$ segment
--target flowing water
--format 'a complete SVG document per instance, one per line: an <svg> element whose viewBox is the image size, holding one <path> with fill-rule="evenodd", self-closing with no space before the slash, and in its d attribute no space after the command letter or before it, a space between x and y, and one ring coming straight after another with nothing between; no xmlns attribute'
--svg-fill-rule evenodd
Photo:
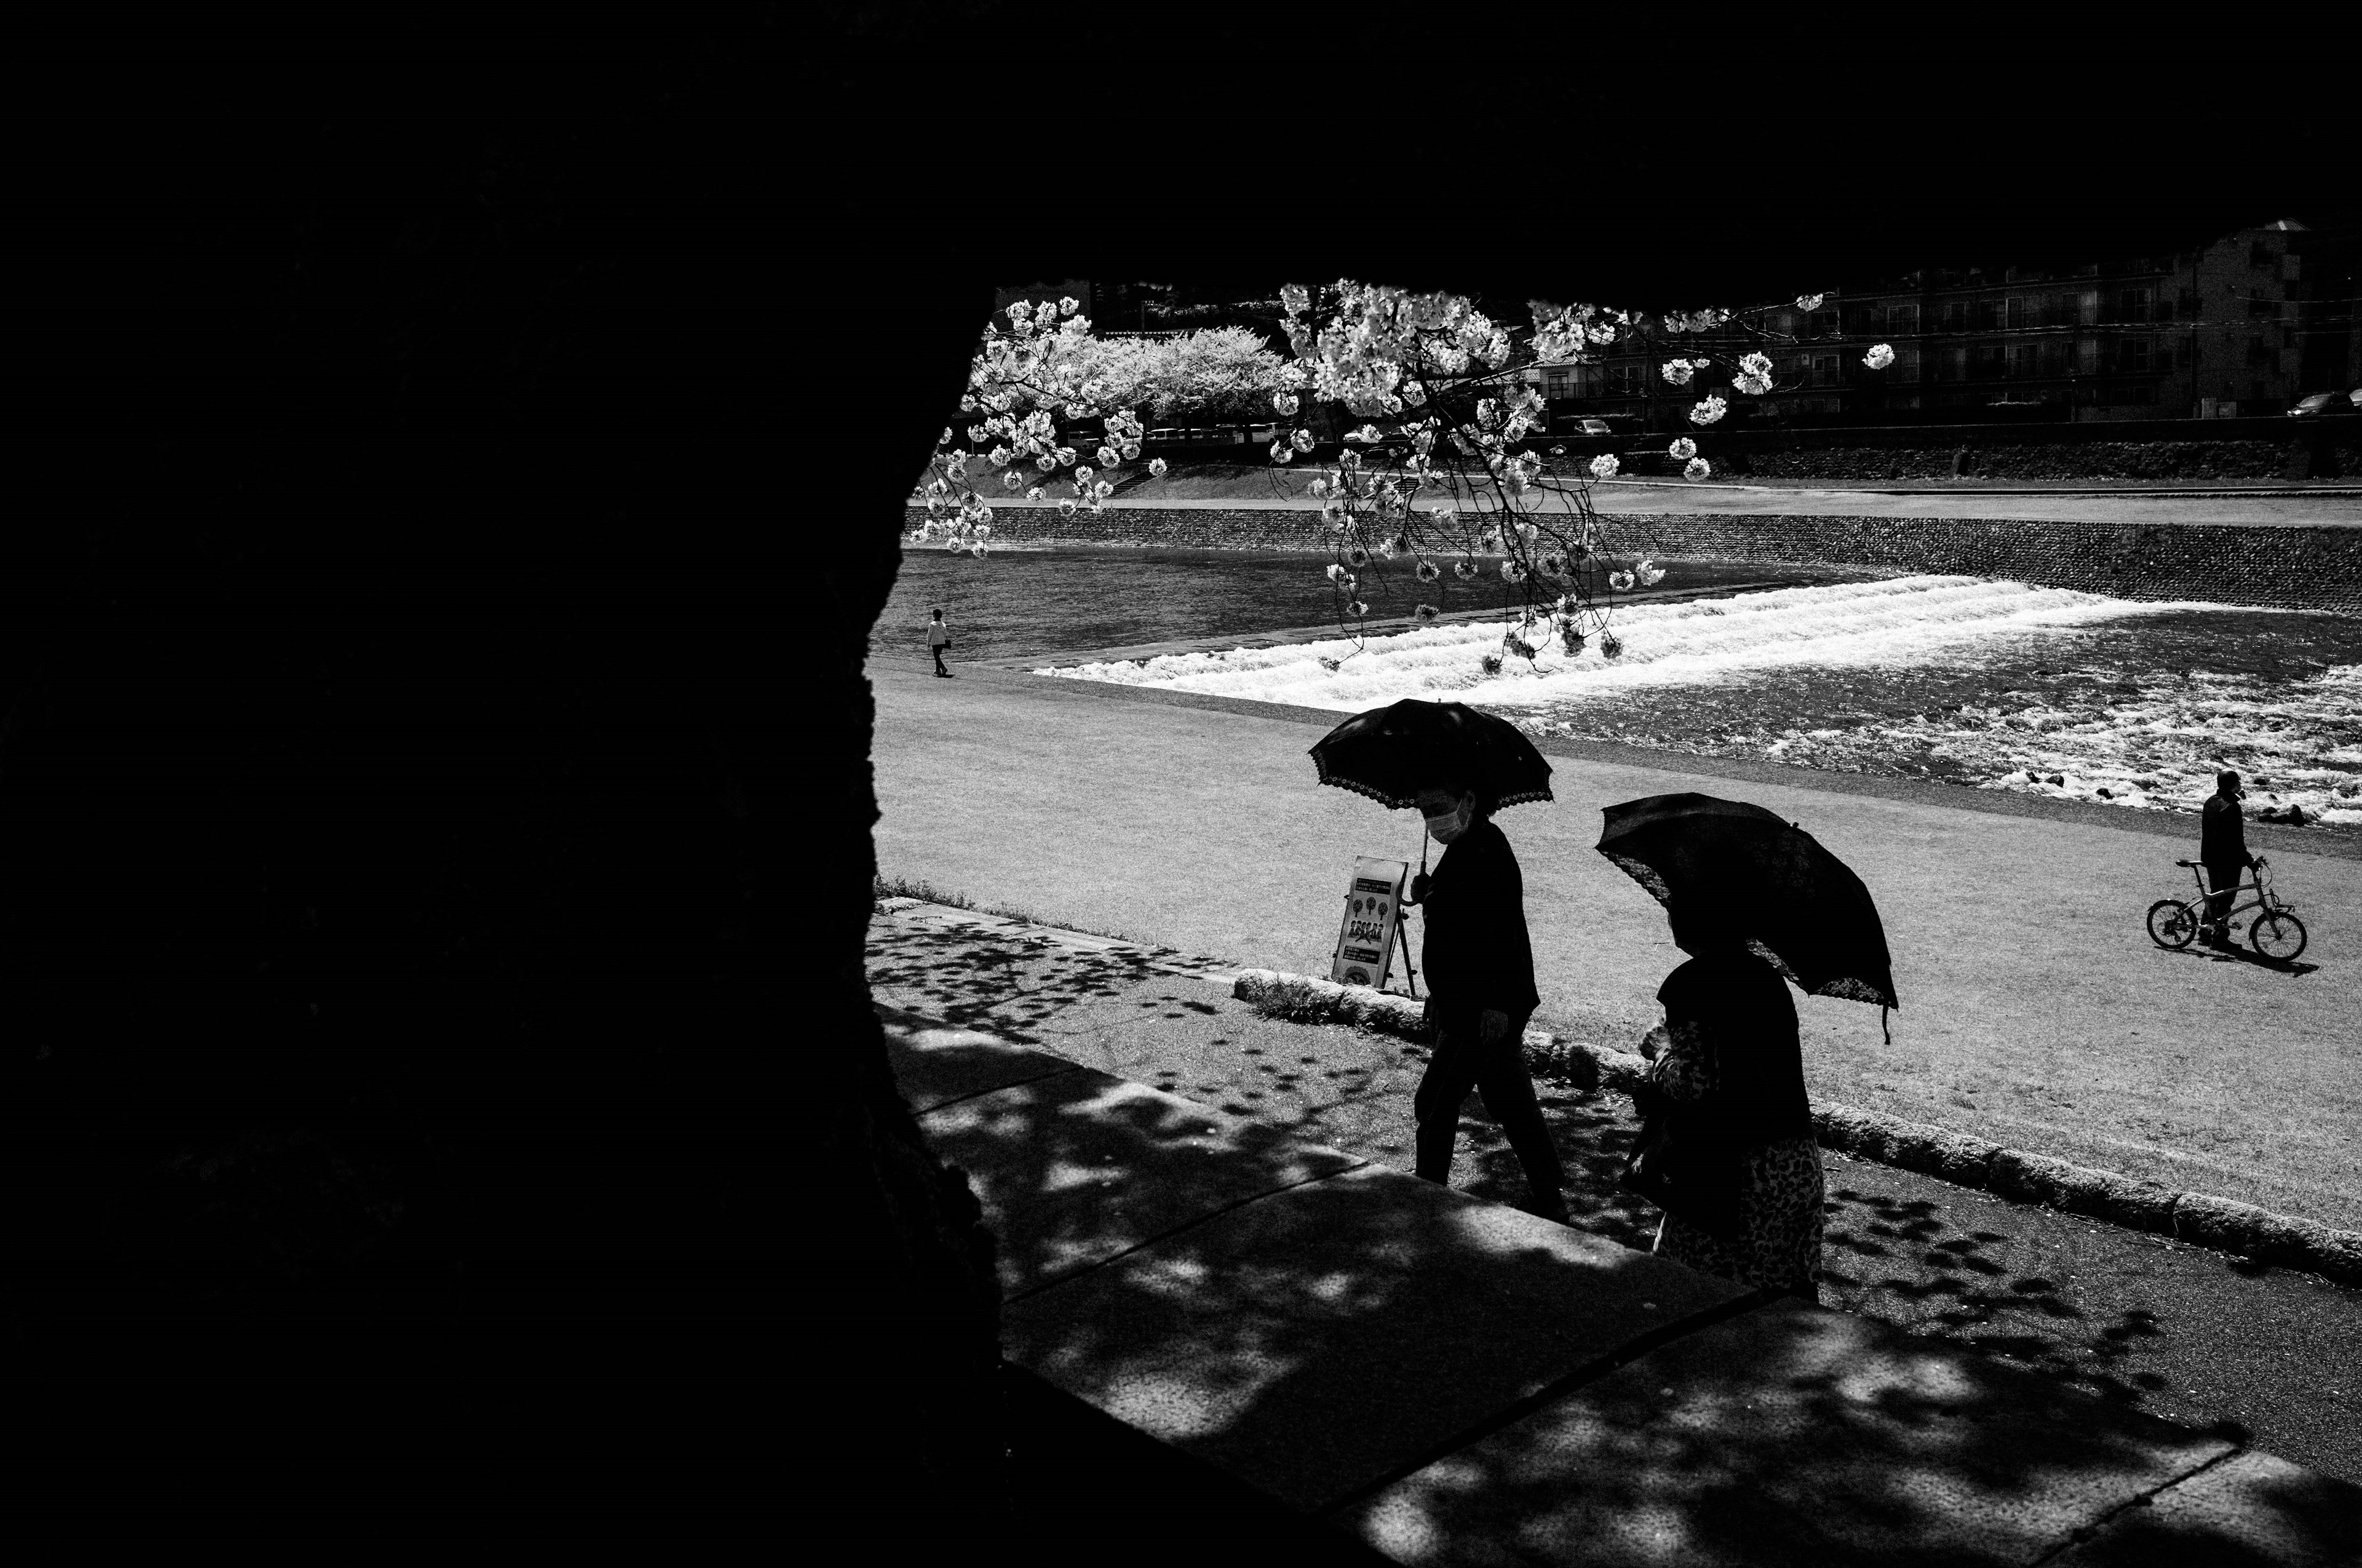
<svg viewBox="0 0 2362 1568"><path fill-rule="evenodd" d="M1464 701L1516 719L1536 732L2098 801L2131 809L2195 810L2224 766L2248 776L2250 810L2294 807L2333 829L2362 829L2362 617L2191 602L2149 602L1962 577L1911 576L1832 580L1829 572L1796 587L1618 609L1614 624L1622 649L1611 660L1596 637L1573 657L1555 647L1485 670L1513 622L1449 624L1353 644L1350 638L1062 668L1055 674L1354 712L1411 695ZM1015 657L1315 624L1335 613L1318 557L1087 551L905 566L905 620L929 591L966 594L967 619ZM1752 563L1668 563L1667 589L1791 574Z"/></svg>

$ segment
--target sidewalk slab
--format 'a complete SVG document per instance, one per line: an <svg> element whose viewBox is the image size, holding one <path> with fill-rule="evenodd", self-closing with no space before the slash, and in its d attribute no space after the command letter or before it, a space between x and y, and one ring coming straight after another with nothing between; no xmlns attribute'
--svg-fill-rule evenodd
<svg viewBox="0 0 2362 1568"><path fill-rule="evenodd" d="M1749 1299L1741 1287L1394 1171L1367 1166L1264 1198L1009 1306L1002 1323L1005 1357L1065 1391L1308 1512L1328 1508L1515 1409L1557 1380L1609 1366L1687 1320Z"/></svg>
<svg viewBox="0 0 2362 1568"><path fill-rule="evenodd" d="M1263 1196L1345 1172L1364 1163L1353 1156L1295 1140L1275 1129L1222 1113L1142 1084L1076 1066L1073 1070L958 1101L923 1115L920 1124L942 1156L966 1170L999 1242L997 1261L1005 1300L1013 1301Z"/></svg>
<svg viewBox="0 0 2362 1568"><path fill-rule="evenodd" d="M884 1033L888 1057L902 1096L920 1117L949 1103L1078 1069L1076 1064L1053 1054L1019 1046L990 1033L940 1026L933 1021L881 1008L877 1010Z"/></svg>
<svg viewBox="0 0 2362 1568"><path fill-rule="evenodd" d="M1402 1562L1781 1563L2028 1564L2235 1452L2235 1443L2119 1408L2015 1368L1821 1309L1787 1303L1731 1319L1665 1345L1341 1513L1341 1521ZM2200 1487L2156 1520L2158 1554L2125 1561L2177 1562L2214 1514L2252 1541L2317 1540L2340 1510L2362 1507L2362 1490L2289 1467L2238 1489ZM2303 1561L2265 1551L2253 1562Z"/></svg>
<svg viewBox="0 0 2362 1568"><path fill-rule="evenodd" d="M2243 1451L2119 1513L2053 1562L2057 1568L2157 1568L2176 1563L2234 1564L2268 1563L2293 1568L2347 1568L2362 1560L2362 1491L2265 1453Z"/></svg>

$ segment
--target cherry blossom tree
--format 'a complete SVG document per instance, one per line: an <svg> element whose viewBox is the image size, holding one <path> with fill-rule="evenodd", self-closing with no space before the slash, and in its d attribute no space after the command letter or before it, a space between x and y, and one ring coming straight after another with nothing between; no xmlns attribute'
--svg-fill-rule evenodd
<svg viewBox="0 0 2362 1568"><path fill-rule="evenodd" d="M1701 393L1687 416L1701 430L1727 417L1732 393L1755 399L1776 388L1771 348L1798 340L1772 323L1791 303L1649 314L1532 301L1516 328L1494 321L1470 297L1344 282L1317 290L1290 284L1280 294L1290 360L1259 363L1237 343L1223 393L1265 375L1279 431L1267 451L1276 481L1317 450L1308 403L1363 421L1303 487L1327 526L1339 619L1359 654L1374 596L1407 572L1414 622L1433 622L1452 595L1497 580L1512 622L1497 652L1483 656L1484 673L1497 674L1507 660L1621 654L1610 621L1617 598L1665 578L1651 554L1623 540L1592 503L1593 486L1618 476L1614 455L1574 462L1547 438L1548 407L1529 373L1537 367L1596 361L1604 352L1662 354L1661 379ZM947 426L920 491L929 515L914 538L983 558L988 551L994 512L988 488L1074 515L1100 513L1115 491L1112 470L1138 459L1142 431L1135 408L1147 381L1093 338L1075 300L1010 306L1008 332L988 325L974 357L963 404L966 441ZM1686 435L1667 447L1690 481L1709 478L1712 466ZM1060 433L1088 420L1104 421L1094 447L1081 450ZM1892 348L1881 343L1864 359L1873 370L1892 361ZM1809 315L1823 296L1805 295L1792 305ZM977 483L978 455L993 477Z"/></svg>

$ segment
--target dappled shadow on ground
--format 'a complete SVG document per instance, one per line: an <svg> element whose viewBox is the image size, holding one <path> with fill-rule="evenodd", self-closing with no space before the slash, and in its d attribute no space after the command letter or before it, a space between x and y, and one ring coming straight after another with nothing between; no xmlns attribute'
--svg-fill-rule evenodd
<svg viewBox="0 0 2362 1568"><path fill-rule="evenodd" d="M2019 1564L2045 1560L2096 1521L2227 1455L2227 1442L2090 1400L2024 1371L1809 1307L1772 1306L1686 1335L1344 1511L1370 1541L1404 1562L1578 1562L1594 1564ZM2362 1492L2306 1477L2312 1488L2248 1497L2250 1504L2293 1508L2269 1520L2283 1539L2317 1555L2266 1556L2239 1536L2239 1522L2189 1518L2144 1562L2240 1563L2338 1560L2341 1507Z"/></svg>
<svg viewBox="0 0 2362 1568"><path fill-rule="evenodd" d="M1040 1043L1039 1025L1080 1002L1104 1000L1161 973L1142 954L1130 951L1078 952L1028 944L1020 939L956 929L880 922L873 922L868 944L868 974L873 994L892 1005L918 1009L962 1027L987 1027L1021 1043Z"/></svg>
<svg viewBox="0 0 2362 1568"><path fill-rule="evenodd" d="M2044 1374L2122 1407L2204 1424L2235 1416L2257 1425L2264 1445L2338 1474L2355 1473L2348 1399L2290 1374L2288 1351L2355 1322L2351 1296L2246 1263L1829 1153L1824 1303ZM998 1031L1003 1004L1031 1010L1050 996L1073 997L1066 1011L1013 1031L1168 1092L1406 1172L1413 1163L1411 1099L1428 1055L1418 1044L1340 1025L1297 1025L1264 1018L1201 982L1104 955L1028 952L1002 936L999 962L959 964L954 943L904 943L881 955L873 930L873 961L943 984L971 976L967 1018ZM1660 1214L1615 1187L1639 1123L1621 1094L1579 1095L1544 1080L1537 1085L1568 1179L1565 1195L1577 1231L1646 1252ZM1529 1199L1521 1167L1475 1096L1463 1105L1452 1185L1471 1196L1518 1208Z"/></svg>
<svg viewBox="0 0 2362 1568"><path fill-rule="evenodd" d="M1535 1553L1593 1562L2025 1562L2069 1540L2071 1531L2230 1452L2223 1438L2168 1427L1993 1362L1838 1314L1768 1307L1721 1281L1326 1150L1087 1067L1041 1076L1037 1052L907 1029L894 1049L907 1078L929 1078L909 1060L936 1039L977 1092L936 1107L924 1120L941 1152L970 1172L1002 1245L1004 1353L1047 1384L1291 1507L1354 1527L1399 1560L1421 1562L1447 1537L1456 1557ZM1907 1209L1892 1228L1943 1242ZM983 1088L995 1051L1008 1084Z"/></svg>

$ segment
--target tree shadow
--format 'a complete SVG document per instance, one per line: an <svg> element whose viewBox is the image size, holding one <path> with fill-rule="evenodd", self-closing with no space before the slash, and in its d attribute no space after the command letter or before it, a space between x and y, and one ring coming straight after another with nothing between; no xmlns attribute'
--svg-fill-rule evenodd
<svg viewBox="0 0 2362 1568"><path fill-rule="evenodd" d="M2068 1531L2222 1457L2232 1443L2077 1393L2053 1377L1838 1313L1776 1305L1670 1263L1339 1154L1118 1077L1077 1068L960 1099L923 1118L932 1141L972 1177L1000 1242L1004 1354L1037 1379L1301 1515L1330 1518L1393 1554L1420 1529L1482 1557L1492 1541L1606 1562L1661 1561L1669 1539L1685 1562L2023 1562L2065 1539ZM1860 1203L1873 1245L1946 1256L1992 1296L2032 1304L2057 1297L2047 1280L1979 1275L1985 1241L1949 1230L1932 1203ZM2134 1312L2085 1329L2105 1344L2135 1345L2155 1324ZM1038 1054L1009 1050L1010 1073L1032 1072Z"/></svg>
<svg viewBox="0 0 2362 1568"><path fill-rule="evenodd" d="M1778 1304L1686 1334L1341 1511L1374 1546L1416 1562L1448 1540L1453 1560L1642 1564L2001 1564L2040 1561L2246 1563L2336 1560L2355 1544L2354 1507L2362 1490L2283 1466L2259 1477L2238 1499L2245 1514L2185 1509L2131 1557L2114 1552L2112 1514L2177 1500L2171 1485L2232 1455L2230 1441L2083 1397L2036 1374L1818 1309Z"/></svg>
<svg viewBox="0 0 2362 1568"><path fill-rule="evenodd" d="M1128 950L1078 951L1012 939L990 932L873 922L867 945L867 971L872 993L897 1005L919 1008L961 1028L988 1028L1021 1043L1043 1043L1043 1023L1078 1004L1109 1000L1141 983L1165 975L1146 954ZM1167 999L1166 1005L1205 1011L1217 1010L1200 1002Z"/></svg>

